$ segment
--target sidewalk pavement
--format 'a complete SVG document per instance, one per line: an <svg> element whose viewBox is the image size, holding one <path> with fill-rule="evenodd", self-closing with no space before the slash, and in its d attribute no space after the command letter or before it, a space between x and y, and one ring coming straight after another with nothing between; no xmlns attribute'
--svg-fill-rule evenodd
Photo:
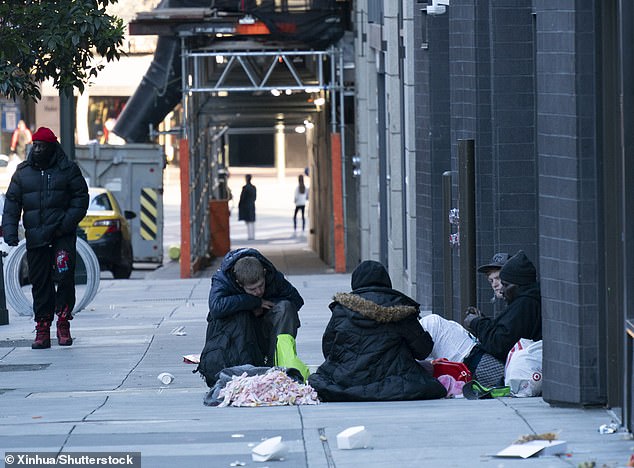
<svg viewBox="0 0 634 468"><path fill-rule="evenodd" d="M480 400L452 399L402 402L328 403L312 406L241 408L205 407L202 402L208 389L191 364L184 363L183 355L200 353L204 343L210 276L220 263L217 259L210 268L191 279L179 279L178 262L169 263L137 280L102 280L96 298L72 320L73 346L61 348L54 338L51 350L31 350L30 344L34 337L33 320L10 311L10 324L0 327L0 447L3 452L141 452L143 467L255 467L324 468L495 467L626 466L634 450L634 442L627 433L600 434L598 428L615 420L610 410L549 407L541 398ZM330 316L328 306L333 293L350 289L350 274L334 274L307 246L304 236L271 232L261 241L245 241L244 228L236 225L234 247L254 246L268 256L299 290L307 303L300 312L302 324L298 334L298 353L314 369L322 362L321 336ZM505 459L492 456L521 436L556 431L560 439L567 441L567 455L521 459ZM253 463L250 449L264 438L281 436L291 449L283 461ZM373 437L369 448L356 450L338 450L335 436L346 427L364 425ZM167 371L176 377L170 385L163 385L156 376Z"/></svg>

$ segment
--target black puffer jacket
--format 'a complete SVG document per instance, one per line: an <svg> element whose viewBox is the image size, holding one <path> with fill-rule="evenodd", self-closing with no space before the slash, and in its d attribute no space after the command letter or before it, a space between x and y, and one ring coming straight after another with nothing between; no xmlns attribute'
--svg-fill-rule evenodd
<svg viewBox="0 0 634 468"><path fill-rule="evenodd" d="M60 145L56 143L55 153L52 157L52 164L46 170L40 170L33 165L31 155L17 167L6 194L2 223L5 241L9 244L18 243L18 223L22 212L28 250L50 244L53 238L76 233L77 226L85 215L88 207L89 199L87 184L78 166L67 157Z"/></svg>
<svg viewBox="0 0 634 468"><path fill-rule="evenodd" d="M538 341L542 339L541 295L538 283L533 283L528 285L517 286L517 294L504 310L494 319L486 317L475 318L470 325L470 329L479 341L477 347L505 363L509 350L522 338Z"/></svg>
<svg viewBox="0 0 634 468"><path fill-rule="evenodd" d="M415 361L427 358L433 347L431 336L418 323L419 304L403 294L391 288L391 283L384 268L377 262L361 262L353 274L353 292L336 294L330 306L332 316L323 337L322 350L326 360L308 380L323 401L386 401L442 398L447 394L445 388Z"/></svg>
<svg viewBox="0 0 634 468"><path fill-rule="evenodd" d="M227 367L246 364L257 366L271 365L272 356L266 356L262 353L256 329L260 324L251 311L261 306L261 299L246 293L236 282L233 271L233 267L238 259L247 256L254 256L265 266L265 292L263 298L275 303L284 300L290 301L298 310L303 306L304 302L298 291L285 278L268 259L255 249L244 248L232 251L225 256L220 268L213 276L209 299L209 312L207 318L208 322L205 345L201 353L200 363L197 369L205 379L206 383L211 387L215 384L218 372Z"/></svg>
<svg viewBox="0 0 634 468"><path fill-rule="evenodd" d="M261 306L261 299L252 295L245 293L244 289L238 284L233 273L233 267L240 258L251 256L258 259L265 269L265 292L262 298L276 303L282 300L289 300L298 310L303 306L304 302L298 291L286 279L282 273L277 270L273 264L256 249L244 248L229 252L224 258L220 268L214 273L209 297L209 313L206 320L210 321L214 318L225 318L242 311L252 311Z"/></svg>

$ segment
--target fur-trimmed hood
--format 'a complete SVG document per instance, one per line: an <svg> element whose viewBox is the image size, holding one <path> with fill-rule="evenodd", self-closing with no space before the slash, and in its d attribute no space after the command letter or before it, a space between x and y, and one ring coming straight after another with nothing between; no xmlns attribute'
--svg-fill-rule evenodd
<svg viewBox="0 0 634 468"><path fill-rule="evenodd" d="M351 293L338 293L334 296L333 300L350 310L359 314L367 318L380 323L397 322L411 315L417 315L419 312L418 307L411 305L400 304L385 306L367 299L357 294Z"/></svg>

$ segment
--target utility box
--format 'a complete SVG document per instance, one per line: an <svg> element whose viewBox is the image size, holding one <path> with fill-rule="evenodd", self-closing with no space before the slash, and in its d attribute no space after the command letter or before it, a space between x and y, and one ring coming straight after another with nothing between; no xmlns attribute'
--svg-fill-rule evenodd
<svg viewBox="0 0 634 468"><path fill-rule="evenodd" d="M162 264L163 260L163 174L166 159L163 149L159 144L139 144L107 145L94 144L77 146L75 155L77 163L88 181L89 186L108 188L116 197L122 209L133 211L137 216L129 221L132 231L132 243L134 262Z"/></svg>

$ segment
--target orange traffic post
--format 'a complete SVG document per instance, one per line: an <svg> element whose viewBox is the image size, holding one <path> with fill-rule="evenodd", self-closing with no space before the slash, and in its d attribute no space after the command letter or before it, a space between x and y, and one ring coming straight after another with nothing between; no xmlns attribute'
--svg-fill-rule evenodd
<svg viewBox="0 0 634 468"><path fill-rule="evenodd" d="M188 140L181 138L179 146L181 198L181 243L180 266L180 278L191 278L191 248L190 241L191 237L190 228L190 197L189 188L190 184L189 179L189 155Z"/></svg>
<svg viewBox="0 0 634 468"><path fill-rule="evenodd" d="M334 244L335 272L340 273L346 273L345 243L345 235L343 210L342 171L341 163L342 159L341 148L341 137L339 133L331 133L331 154L332 176L333 209L334 229Z"/></svg>

